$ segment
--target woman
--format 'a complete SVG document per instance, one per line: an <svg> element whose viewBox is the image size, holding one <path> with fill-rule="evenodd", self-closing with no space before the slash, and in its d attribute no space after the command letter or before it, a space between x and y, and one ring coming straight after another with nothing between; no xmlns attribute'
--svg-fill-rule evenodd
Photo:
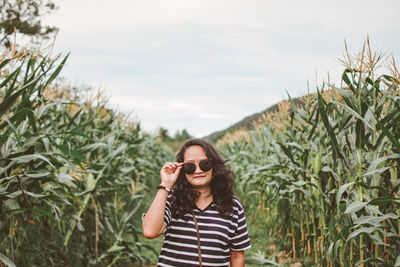
<svg viewBox="0 0 400 267"><path fill-rule="evenodd" d="M243 208L238 198L233 195L232 189L234 184L232 172L225 166L224 162L212 145L201 139L191 139L186 141L177 155L177 162L166 162L160 172L161 184L157 187L158 191L148 211L144 216L142 225L144 237L155 238L164 233L165 238L157 266L230 266L244 266L244 250L250 248L250 243Z"/></svg>

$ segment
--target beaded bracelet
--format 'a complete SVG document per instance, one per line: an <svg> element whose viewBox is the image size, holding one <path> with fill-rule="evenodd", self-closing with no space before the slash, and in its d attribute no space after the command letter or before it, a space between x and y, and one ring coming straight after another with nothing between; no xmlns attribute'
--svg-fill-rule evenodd
<svg viewBox="0 0 400 267"><path fill-rule="evenodd" d="M161 185L159 185L155 188L158 190L161 189L165 190L169 193L171 193L171 189Z"/></svg>

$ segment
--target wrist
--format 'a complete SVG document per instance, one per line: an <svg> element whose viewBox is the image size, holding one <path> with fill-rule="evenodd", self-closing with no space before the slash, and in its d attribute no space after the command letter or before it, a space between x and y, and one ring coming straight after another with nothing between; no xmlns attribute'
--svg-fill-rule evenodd
<svg viewBox="0 0 400 267"><path fill-rule="evenodd" d="M161 181L160 185L170 189L172 189L172 188L174 184L175 183L170 184L172 183L168 182Z"/></svg>
<svg viewBox="0 0 400 267"><path fill-rule="evenodd" d="M164 185L162 184L159 185L155 187L157 188L155 189L160 190L165 190L169 195L172 191L172 188Z"/></svg>

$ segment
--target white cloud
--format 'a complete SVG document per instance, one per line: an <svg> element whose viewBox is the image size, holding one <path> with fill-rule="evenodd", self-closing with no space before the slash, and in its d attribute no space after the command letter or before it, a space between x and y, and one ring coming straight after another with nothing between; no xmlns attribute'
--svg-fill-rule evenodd
<svg viewBox="0 0 400 267"><path fill-rule="evenodd" d="M243 92L230 92L226 90L201 92L191 91L184 95L180 95L162 88L152 87L146 87L142 85L134 85L131 83L114 83L108 85L107 88L112 88L113 94L110 100L110 104L116 108L126 111L133 111L137 116L146 130L151 130L161 126L170 129L171 134L180 129L186 128L192 134L198 137L203 136L217 130L227 127L248 115L260 111L282 99L282 97L266 90L259 93L255 98L253 93ZM106 89L106 92L110 95L111 90Z"/></svg>
<svg viewBox="0 0 400 267"><path fill-rule="evenodd" d="M397 28L399 20L397 12L400 3L396 0L383 0L378 2L370 0L352 0L322 1L308 0L298 1L246 0L221 0L217 1L209 0L198 1L192 0L158 0L144 1L120 0L111 2L107 0L88 0L84 1L71 0L58 3L60 7L56 14L47 20L62 24L66 31L75 31L87 32L88 29L98 31L120 28L124 30L162 28L196 22L207 25L222 26L235 26L262 29L274 27L283 30L289 25L323 24L333 29L338 28L342 29L363 28L368 25L376 29Z"/></svg>
<svg viewBox="0 0 400 267"><path fill-rule="evenodd" d="M59 2L60 8L54 15L48 17L44 23L58 26L60 30L55 49L71 53L64 75L89 85L105 87L110 96L112 105L125 110L133 110L147 129L162 126L173 132L186 127L190 133L200 136L226 127L248 115L260 111L287 96L285 90L295 97L306 92L306 80L309 80L313 89L330 70L332 80L337 82L343 68L334 60L341 55L345 38L353 51L360 49L367 32L371 35L372 43L385 51L399 53L400 42L398 9L400 2L396 0L383 0L379 2L369 0L333 1L211 0L196 1L192 0L118 0L114 1L96 0L69 0Z"/></svg>

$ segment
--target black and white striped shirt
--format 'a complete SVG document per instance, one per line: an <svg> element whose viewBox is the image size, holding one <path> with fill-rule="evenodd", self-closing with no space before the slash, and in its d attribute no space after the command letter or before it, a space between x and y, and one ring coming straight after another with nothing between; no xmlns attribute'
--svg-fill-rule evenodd
<svg viewBox="0 0 400 267"><path fill-rule="evenodd" d="M212 203L203 210L196 208L194 210L194 214L197 220L199 231L203 266L229 266L230 260L230 250L238 251L242 251L251 247L243 208L238 198L234 196L234 202L233 213L229 219L224 219L217 210L216 204ZM164 219L166 225L165 238L157 266L199 266L198 256L197 235L195 225L191 214L185 214L183 219L171 218L171 210L170 202L167 200Z"/></svg>

